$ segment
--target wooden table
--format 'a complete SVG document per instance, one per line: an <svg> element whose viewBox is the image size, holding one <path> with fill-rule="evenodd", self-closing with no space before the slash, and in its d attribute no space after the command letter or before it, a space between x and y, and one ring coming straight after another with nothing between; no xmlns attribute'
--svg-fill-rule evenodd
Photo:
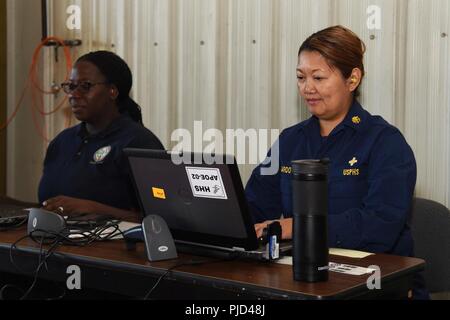
<svg viewBox="0 0 450 320"><path fill-rule="evenodd" d="M115 293L130 297L142 298L154 286L156 280L169 269L181 263L205 261L203 264L180 266L169 272L152 295L153 298L170 299L359 299L386 298L406 298L408 292L412 287L412 278L414 273L424 268L424 261L420 259L381 254L374 255L360 259L337 256L330 256L330 261L367 267L373 265L379 266L381 270L381 290L369 290L367 280L370 275L356 276L330 272L328 281L319 283L304 283L293 280L292 266L274 263L243 260L223 261L216 259L182 254L175 260L156 262L147 262L143 243L139 244L134 252L127 250L123 239L106 242L97 242L85 247L60 246L49 260L47 267L39 273L39 278L65 283L70 274L67 273L68 267L74 265L80 267L82 289L92 289ZM10 249L12 244L26 234L26 228L14 231L0 232L0 272L21 274L10 260ZM26 271L33 271L36 267L38 259L39 245L28 238L18 243L19 251L13 251L13 263Z"/></svg>

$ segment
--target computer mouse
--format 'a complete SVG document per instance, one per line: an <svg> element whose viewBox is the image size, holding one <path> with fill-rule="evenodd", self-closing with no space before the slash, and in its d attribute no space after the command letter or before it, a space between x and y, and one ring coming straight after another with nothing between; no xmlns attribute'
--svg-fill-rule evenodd
<svg viewBox="0 0 450 320"><path fill-rule="evenodd" d="M66 228L66 224L65 219L61 216L53 212L48 211L40 208L31 208L29 211L28 222L28 226L27 228L28 234L38 237L46 237L50 238L55 237L60 234Z"/></svg>

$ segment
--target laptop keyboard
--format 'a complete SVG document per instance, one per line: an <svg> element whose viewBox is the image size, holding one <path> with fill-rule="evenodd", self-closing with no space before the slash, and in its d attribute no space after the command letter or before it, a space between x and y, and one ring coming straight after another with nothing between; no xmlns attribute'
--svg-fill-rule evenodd
<svg viewBox="0 0 450 320"><path fill-rule="evenodd" d="M11 205L4 205L0 206L0 219L10 218L19 217L24 217L28 215L28 211L25 210L25 208L17 206Z"/></svg>

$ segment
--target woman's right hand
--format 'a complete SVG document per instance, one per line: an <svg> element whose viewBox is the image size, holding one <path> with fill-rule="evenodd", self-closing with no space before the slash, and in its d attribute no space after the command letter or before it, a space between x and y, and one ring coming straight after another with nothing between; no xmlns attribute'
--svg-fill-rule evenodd
<svg viewBox="0 0 450 320"><path fill-rule="evenodd" d="M269 224L277 220L268 221L270 220L263 222L264 223L259 223L254 225L257 238L260 238L262 236L263 232L263 231L268 225Z"/></svg>

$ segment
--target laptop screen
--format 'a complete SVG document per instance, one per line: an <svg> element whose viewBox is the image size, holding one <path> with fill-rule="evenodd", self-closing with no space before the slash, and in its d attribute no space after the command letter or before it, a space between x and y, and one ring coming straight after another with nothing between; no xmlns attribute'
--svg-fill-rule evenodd
<svg viewBox="0 0 450 320"><path fill-rule="evenodd" d="M142 211L146 215L153 214L161 216L167 223L175 240L211 246L230 248L236 247L254 251L258 246L255 231L250 217L238 168L233 158L215 155L215 159L221 159L220 164L208 164L204 163L202 155L188 152L183 152L183 159L191 159L185 163L177 165L172 160L172 155L168 151L136 149L125 149L131 168L133 178L140 202Z"/></svg>

